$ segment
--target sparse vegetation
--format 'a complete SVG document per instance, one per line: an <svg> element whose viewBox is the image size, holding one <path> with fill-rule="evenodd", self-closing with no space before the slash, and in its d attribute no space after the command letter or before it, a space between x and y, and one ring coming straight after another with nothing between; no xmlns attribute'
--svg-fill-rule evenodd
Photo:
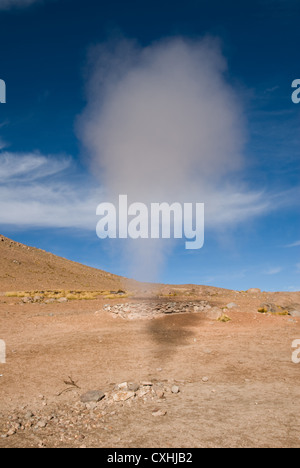
<svg viewBox="0 0 300 468"><path fill-rule="evenodd" d="M105 295L104 298L107 299L115 299L119 298L118 295L114 294L107 294L109 295ZM130 295L128 294L122 294L121 297L125 299L126 298L130 297Z"/></svg>
<svg viewBox="0 0 300 468"><path fill-rule="evenodd" d="M225 314L223 314L219 319L218 317L218 321L221 322L225 323L231 321L231 318L229 317Z"/></svg>
<svg viewBox="0 0 300 468"><path fill-rule="evenodd" d="M65 298L69 300L94 300L101 296L107 299L114 299L118 297L128 298L129 294L124 291L120 290L116 292L108 291L91 291L77 290L73 291L67 290L56 290L40 291L36 290L34 291L14 291L6 292L5 295L6 297L15 298L33 298L38 296L42 299L53 299L57 300L58 299Z"/></svg>

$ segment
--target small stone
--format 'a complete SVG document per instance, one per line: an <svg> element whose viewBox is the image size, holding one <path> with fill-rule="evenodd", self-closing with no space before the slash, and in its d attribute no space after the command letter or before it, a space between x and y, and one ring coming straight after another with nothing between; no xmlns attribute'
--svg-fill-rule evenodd
<svg viewBox="0 0 300 468"><path fill-rule="evenodd" d="M127 389L128 387L128 383L126 382L124 382L118 385L119 390L120 389Z"/></svg>
<svg viewBox="0 0 300 468"><path fill-rule="evenodd" d="M129 383L128 386L128 390L131 391L136 392L138 391L140 387L139 384L135 383Z"/></svg>
<svg viewBox="0 0 300 468"><path fill-rule="evenodd" d="M140 383L142 384L140 385L145 386L153 386L153 383L149 381L144 381Z"/></svg>
<svg viewBox="0 0 300 468"><path fill-rule="evenodd" d="M57 301L53 298L51 298L46 300L45 299L45 304L49 304L54 303Z"/></svg>
<svg viewBox="0 0 300 468"><path fill-rule="evenodd" d="M57 302L60 303L64 303L68 302L68 299L66 297L62 297L58 299Z"/></svg>
<svg viewBox="0 0 300 468"><path fill-rule="evenodd" d="M203 377L202 380L202 382L207 383L209 380L209 378L207 377Z"/></svg>
<svg viewBox="0 0 300 468"><path fill-rule="evenodd" d="M164 391L161 389L157 389L156 392L156 396L160 399L162 399L164 396Z"/></svg>
<svg viewBox="0 0 300 468"><path fill-rule="evenodd" d="M105 394L101 391L96 390L94 391L90 391L82 395L81 396L80 398L81 402L85 403L96 402L96 403L102 400L105 396Z"/></svg>
<svg viewBox="0 0 300 468"><path fill-rule="evenodd" d="M138 393L138 397L142 398L148 394L149 392L149 390L145 389L140 389Z"/></svg>
<svg viewBox="0 0 300 468"><path fill-rule="evenodd" d="M30 297L24 297L23 299L22 297L22 302L26 304L27 303L29 303L33 301L34 300Z"/></svg>
<svg viewBox="0 0 300 468"><path fill-rule="evenodd" d="M113 395L113 400L116 402L126 401L135 396L135 392L129 391L119 391Z"/></svg>
<svg viewBox="0 0 300 468"><path fill-rule="evenodd" d="M35 302L39 302L44 298L42 296L36 295L35 297L34 295L33 301Z"/></svg>
<svg viewBox="0 0 300 468"><path fill-rule="evenodd" d="M27 411L24 417L27 421L28 420L32 418L33 416L34 418L34 414L30 411Z"/></svg>
<svg viewBox="0 0 300 468"><path fill-rule="evenodd" d="M47 426L47 422L43 420L39 420L41 421L38 421L37 426L39 428L45 428Z"/></svg>
<svg viewBox="0 0 300 468"><path fill-rule="evenodd" d="M229 309L235 308L239 306L235 303L233 302L230 303L226 305L228 306L225 306Z"/></svg>
<svg viewBox="0 0 300 468"><path fill-rule="evenodd" d="M162 417L166 415L167 413L167 411L162 409L156 409L152 411L152 416L157 417Z"/></svg>
<svg viewBox="0 0 300 468"><path fill-rule="evenodd" d="M300 317L300 311L296 310L292 310L290 313L290 316L295 317Z"/></svg>
<svg viewBox="0 0 300 468"><path fill-rule="evenodd" d="M86 408L89 410L95 410L97 407L97 402L89 402L91 403L86 403Z"/></svg>
<svg viewBox="0 0 300 468"><path fill-rule="evenodd" d="M178 394L180 391L179 387L175 385L173 387L172 385L171 392L174 394Z"/></svg>

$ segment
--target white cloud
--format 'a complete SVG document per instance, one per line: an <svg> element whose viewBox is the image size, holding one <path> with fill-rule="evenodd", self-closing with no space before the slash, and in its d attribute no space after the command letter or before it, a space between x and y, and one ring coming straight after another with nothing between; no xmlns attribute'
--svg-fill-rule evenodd
<svg viewBox="0 0 300 468"><path fill-rule="evenodd" d="M21 7L23 8L31 5L40 1L41 0L0 0L0 10L8 10L15 7Z"/></svg>
<svg viewBox="0 0 300 468"><path fill-rule="evenodd" d="M7 152L0 154L0 225L10 225L28 228L38 227L77 228L95 230L97 219L95 215L97 205L101 202L101 192L90 181L78 176L71 159L66 157L56 158L43 156L38 153L18 155Z"/></svg>

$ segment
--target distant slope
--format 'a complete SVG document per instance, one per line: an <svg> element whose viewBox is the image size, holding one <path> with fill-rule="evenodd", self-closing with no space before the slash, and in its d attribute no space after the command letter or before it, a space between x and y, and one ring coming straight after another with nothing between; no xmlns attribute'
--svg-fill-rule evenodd
<svg viewBox="0 0 300 468"><path fill-rule="evenodd" d="M120 288L128 287L128 280L124 278L70 261L39 249L29 247L11 240L3 236L0 236L0 292L14 291L59 289L68 290L117 290ZM133 285L136 282L129 282Z"/></svg>

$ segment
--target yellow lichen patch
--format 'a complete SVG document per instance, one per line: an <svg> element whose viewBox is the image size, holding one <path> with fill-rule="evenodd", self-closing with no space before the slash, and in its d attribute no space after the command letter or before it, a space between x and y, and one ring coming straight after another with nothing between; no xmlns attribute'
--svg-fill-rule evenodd
<svg viewBox="0 0 300 468"><path fill-rule="evenodd" d="M288 316L290 315L288 311L287 310L284 310L280 311L272 315L283 316Z"/></svg>
<svg viewBox="0 0 300 468"><path fill-rule="evenodd" d="M5 297L22 297L17 295L20 293L16 292L6 292L5 295Z"/></svg>
<svg viewBox="0 0 300 468"><path fill-rule="evenodd" d="M258 312L264 314L268 312L267 308L265 307L260 307L258 310Z"/></svg>
<svg viewBox="0 0 300 468"><path fill-rule="evenodd" d="M221 322L225 323L231 321L231 318L229 317L225 314L222 315L222 316L218 318L218 321Z"/></svg>

